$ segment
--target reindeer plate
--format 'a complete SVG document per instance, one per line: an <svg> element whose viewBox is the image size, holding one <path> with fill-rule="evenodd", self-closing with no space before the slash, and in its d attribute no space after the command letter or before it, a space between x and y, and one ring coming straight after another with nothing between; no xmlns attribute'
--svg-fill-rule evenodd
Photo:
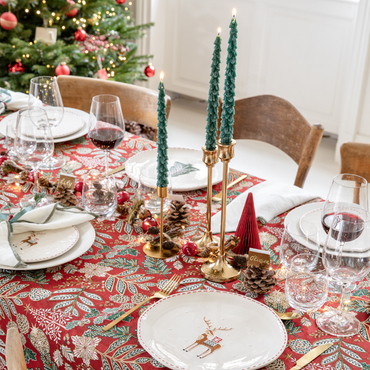
<svg viewBox="0 0 370 370"><path fill-rule="evenodd" d="M138 338L144 349L158 361L171 369L192 370L215 370L219 369L238 370L257 369L263 367L277 359L283 352L287 344L287 335L285 327L274 311L263 304L250 298L233 293L221 291L194 291L175 294L158 301L145 311L138 321Z"/></svg>
<svg viewBox="0 0 370 370"><path fill-rule="evenodd" d="M69 251L77 242L79 238L79 232L75 226L72 226L60 229L32 232L27 232L19 234L13 234L11 237L11 241L15 249L24 262L31 263L53 259Z"/></svg>

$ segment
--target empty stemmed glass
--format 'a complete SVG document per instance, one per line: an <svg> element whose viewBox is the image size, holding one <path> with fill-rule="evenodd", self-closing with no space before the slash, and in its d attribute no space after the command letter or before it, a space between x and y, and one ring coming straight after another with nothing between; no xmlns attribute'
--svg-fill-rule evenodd
<svg viewBox="0 0 370 370"><path fill-rule="evenodd" d="M359 208L359 209L368 210L368 185L367 180L362 177L352 174L340 174L335 176L333 180L325 203L321 215L321 221L324 231L328 233L333 220L334 216L338 209L342 209L344 207L349 207L354 209ZM329 291L339 293L342 287L330 278L329 281ZM354 289L354 285L347 286L347 290L350 291Z"/></svg>
<svg viewBox="0 0 370 370"><path fill-rule="evenodd" d="M360 329L360 322L355 316L355 312L347 312L343 310L344 302L344 296L347 286L363 279L370 271L370 213L363 208L350 206L350 207L341 206L336 209L336 212L332 219L323 251L323 263L330 277L336 281L341 287L341 294L339 307L336 309L330 308L317 319L317 324L320 329L335 336L349 336L357 334Z"/></svg>
<svg viewBox="0 0 370 370"><path fill-rule="evenodd" d="M94 97L93 97L90 111L89 122L89 129L88 134L91 141L95 146L103 150L105 155L105 175L108 176L108 153L109 151L118 147L124 139L125 126L119 98L113 95L99 95Z"/></svg>
<svg viewBox="0 0 370 370"><path fill-rule="evenodd" d="M21 206L24 207L28 205L45 204L47 203L46 198L41 196L42 194L39 189L37 177L37 172L41 164L49 158L53 154L54 148L54 144L46 113L42 108L35 108L29 109L25 108L18 111L16 125L16 129L14 142L14 146L17 156L27 165L31 166L34 172L34 182L36 189L35 194L30 196L25 196L21 201ZM37 126L33 123L37 121ZM42 201L40 204L39 202L42 197Z"/></svg>
<svg viewBox="0 0 370 370"><path fill-rule="evenodd" d="M28 104L30 108L37 107L41 107L45 110L50 126L55 127L61 123L64 115L64 108L56 77L42 76L33 78L30 83L29 100ZM56 169L61 167L64 165L65 161L56 157L50 157L46 163L43 163L42 167L48 169Z"/></svg>

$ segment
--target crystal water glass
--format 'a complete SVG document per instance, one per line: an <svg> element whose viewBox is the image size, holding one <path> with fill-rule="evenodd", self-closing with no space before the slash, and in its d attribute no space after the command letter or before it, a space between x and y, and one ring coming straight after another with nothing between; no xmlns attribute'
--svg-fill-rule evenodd
<svg viewBox="0 0 370 370"><path fill-rule="evenodd" d="M109 176L99 177L92 176L85 178L83 183L82 198L82 203L85 210L93 213L103 217L110 217L114 212L117 206L117 191L114 176Z"/></svg>
<svg viewBox="0 0 370 370"><path fill-rule="evenodd" d="M322 258L309 254L304 253L295 256L291 259L289 268L286 279L285 291L288 302L290 306L302 312L316 311L323 306L327 299L328 293L327 285L328 283L326 270L322 262Z"/></svg>

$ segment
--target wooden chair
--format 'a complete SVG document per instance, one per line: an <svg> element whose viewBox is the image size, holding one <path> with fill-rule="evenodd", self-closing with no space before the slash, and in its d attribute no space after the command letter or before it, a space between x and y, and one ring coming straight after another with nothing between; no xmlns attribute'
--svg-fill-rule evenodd
<svg viewBox="0 0 370 370"><path fill-rule="evenodd" d="M243 99L235 101L234 132L233 139L246 139L262 141L277 147L291 157L298 165L297 173L294 184L299 187L303 186L321 140L324 130L323 126L317 124L313 125L309 124L293 105L281 98L270 95L263 95Z"/></svg>
<svg viewBox="0 0 370 370"><path fill-rule="evenodd" d="M27 368L24 355L23 348L20 335L16 327L11 327L7 329L6 342L5 351L7 370L27 370Z"/></svg>
<svg viewBox="0 0 370 370"><path fill-rule="evenodd" d="M343 143L340 149L341 160L341 164L340 173L348 173L357 175L365 178L370 183L370 144L362 143L351 142Z"/></svg>
<svg viewBox="0 0 370 370"><path fill-rule="evenodd" d="M118 96L120 99L123 115L126 120L133 121L156 129L157 123L157 108L158 92L142 87L120 82L83 77L62 75L57 77L58 84L63 101L64 106L79 109L89 113L92 100L94 96L102 94L109 94ZM168 118L171 107L171 98L166 95L166 109Z"/></svg>

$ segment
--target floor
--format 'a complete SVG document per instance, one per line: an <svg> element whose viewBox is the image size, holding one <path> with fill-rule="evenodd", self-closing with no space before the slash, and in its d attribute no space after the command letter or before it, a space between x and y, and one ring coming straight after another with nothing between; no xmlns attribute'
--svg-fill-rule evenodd
<svg viewBox="0 0 370 370"><path fill-rule="evenodd" d="M265 179L275 179L292 184L294 182L297 166L293 160L284 153L269 144L248 140L238 140L235 149L235 156L230 163L230 167L259 177ZM205 141L205 131L207 112L207 104L198 100L176 95L172 95L172 106L168 124L168 145L171 147L191 148L200 150ZM319 147L312 167L306 180L304 188L313 194L321 197L326 198L333 177L338 174L340 165L334 161L334 156L336 141L334 138L324 136Z"/></svg>

